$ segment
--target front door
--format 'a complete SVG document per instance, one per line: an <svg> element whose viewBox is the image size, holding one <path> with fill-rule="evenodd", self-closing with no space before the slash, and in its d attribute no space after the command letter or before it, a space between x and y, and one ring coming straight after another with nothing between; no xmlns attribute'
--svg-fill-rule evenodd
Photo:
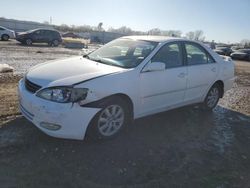
<svg viewBox="0 0 250 188"><path fill-rule="evenodd" d="M38 30L33 33L33 37L31 38L33 38L33 42L45 42L43 41L44 39L44 30Z"/></svg>
<svg viewBox="0 0 250 188"><path fill-rule="evenodd" d="M163 46L156 54L151 60L148 64L153 63L160 62L165 64L165 70L157 71L144 71L147 67L141 72L140 77L140 88L141 110L141 115L146 115L148 114L160 112L179 104L183 102L186 88L187 80L187 67L183 63L182 49L180 44L176 42L172 43L169 43Z"/></svg>

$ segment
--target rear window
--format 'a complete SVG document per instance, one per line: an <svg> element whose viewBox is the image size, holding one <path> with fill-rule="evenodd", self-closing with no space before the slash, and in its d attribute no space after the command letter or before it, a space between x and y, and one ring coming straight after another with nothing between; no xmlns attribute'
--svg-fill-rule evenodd
<svg viewBox="0 0 250 188"><path fill-rule="evenodd" d="M202 47L197 44L191 43L187 43L186 42L185 47L187 58L186 56L188 65L197 65L201 64L214 63L214 61Z"/></svg>

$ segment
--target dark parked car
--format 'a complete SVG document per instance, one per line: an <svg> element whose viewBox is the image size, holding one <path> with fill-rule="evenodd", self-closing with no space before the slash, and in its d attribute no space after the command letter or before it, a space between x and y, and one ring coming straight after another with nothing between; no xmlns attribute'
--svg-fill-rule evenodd
<svg viewBox="0 0 250 188"><path fill-rule="evenodd" d="M31 30L26 32L18 33L15 39L23 44L30 45L32 45L32 43L48 43L48 45L53 46L58 46L62 41L62 39L60 34L58 31L49 29L34 29L36 30Z"/></svg>
<svg viewBox="0 0 250 188"><path fill-rule="evenodd" d="M66 37L65 38L67 37L74 38L82 38L80 36L72 32L67 32L63 34L62 33L62 37Z"/></svg>
<svg viewBox="0 0 250 188"><path fill-rule="evenodd" d="M237 59L246 60L250 61L250 49L240 49L234 52L230 55L232 59Z"/></svg>
<svg viewBox="0 0 250 188"><path fill-rule="evenodd" d="M215 47L217 48L213 50L220 55L230 56L231 52L232 54L232 49L230 47L222 46L224 47L220 46L222 47Z"/></svg>

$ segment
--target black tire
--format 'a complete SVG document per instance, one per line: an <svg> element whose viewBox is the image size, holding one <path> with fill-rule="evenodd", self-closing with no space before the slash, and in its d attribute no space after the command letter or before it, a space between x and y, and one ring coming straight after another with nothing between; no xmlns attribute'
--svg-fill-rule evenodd
<svg viewBox="0 0 250 188"><path fill-rule="evenodd" d="M29 46L31 46L33 42L32 39L29 38L25 40L25 44Z"/></svg>
<svg viewBox="0 0 250 188"><path fill-rule="evenodd" d="M250 55L248 55L248 58L246 58L249 62L250 60Z"/></svg>
<svg viewBox="0 0 250 188"><path fill-rule="evenodd" d="M210 89L208 92L206 97L202 105L204 110L209 111L213 110L216 106L222 94L222 89L219 84L215 83Z"/></svg>
<svg viewBox="0 0 250 188"><path fill-rule="evenodd" d="M128 106L124 100L122 98L118 97L114 97L107 99L102 105L101 103L102 109L102 110L95 115L88 127L87 132L87 137L92 139L95 140L108 140L113 138L117 136L126 126L130 121L131 117L130 112ZM114 118L118 118L117 119L121 118L121 117L110 118L109 123L106 120L106 123L101 121L101 120L105 119L105 112L107 111L112 112L109 110L116 106L119 106L123 111L123 121L121 125L118 125L119 127L118 129L114 127L118 126L117 125L113 125L113 122ZM111 129L109 128L113 126L113 127L116 131L109 135L108 134L104 134L104 129L107 129L105 130ZM108 115L107 118L108 120Z"/></svg>
<svg viewBox="0 0 250 188"><path fill-rule="evenodd" d="M55 47L59 46L59 41L56 39L49 43L50 46Z"/></svg>
<svg viewBox="0 0 250 188"><path fill-rule="evenodd" d="M8 36L10 35L4 34L1 36L1 40L6 41L8 41L10 37Z"/></svg>

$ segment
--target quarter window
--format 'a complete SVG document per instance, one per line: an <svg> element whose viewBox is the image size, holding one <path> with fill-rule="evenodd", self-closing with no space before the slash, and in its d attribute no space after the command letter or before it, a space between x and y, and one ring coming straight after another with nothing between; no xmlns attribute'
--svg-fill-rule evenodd
<svg viewBox="0 0 250 188"><path fill-rule="evenodd" d="M170 68L182 66L182 62L181 49L179 44L177 43L170 43L172 44L167 44L160 49L157 53L152 59L151 62L160 62L165 63L166 67L166 68Z"/></svg>
<svg viewBox="0 0 250 188"><path fill-rule="evenodd" d="M201 64L214 63L214 61L207 53L203 48L195 44L185 44L185 46L187 57L187 64L190 65L197 65Z"/></svg>

